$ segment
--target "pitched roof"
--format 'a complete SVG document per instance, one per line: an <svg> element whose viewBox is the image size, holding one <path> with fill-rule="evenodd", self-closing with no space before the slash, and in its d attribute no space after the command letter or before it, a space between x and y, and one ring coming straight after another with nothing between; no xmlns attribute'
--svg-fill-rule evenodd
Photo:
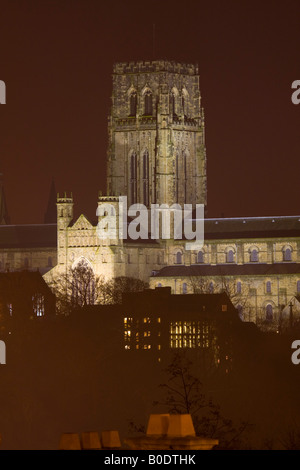
<svg viewBox="0 0 300 470"><path fill-rule="evenodd" d="M226 276L249 275L296 274L300 274L300 263L293 263L288 262L284 263L265 264L261 263L252 263L240 265L235 264L217 265L213 266L204 264L187 266L183 265L169 266L163 268L159 271L152 275L152 277L176 277L211 276Z"/></svg>
<svg viewBox="0 0 300 470"><path fill-rule="evenodd" d="M289 237L300 237L300 216L278 216L276 217L256 217L205 219L204 224L204 239L227 239L250 238L266 238Z"/></svg>
<svg viewBox="0 0 300 470"><path fill-rule="evenodd" d="M34 224L32 225L6 225L0 226L0 248L27 248L50 247L57 247L57 224Z"/></svg>

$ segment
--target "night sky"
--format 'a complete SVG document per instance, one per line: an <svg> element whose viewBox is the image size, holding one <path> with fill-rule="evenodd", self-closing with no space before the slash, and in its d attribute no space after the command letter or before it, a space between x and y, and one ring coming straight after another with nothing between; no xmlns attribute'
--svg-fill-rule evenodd
<svg viewBox="0 0 300 470"><path fill-rule="evenodd" d="M300 1L244 1L125 1L103 2L96 0L0 0L0 79L6 82L8 103L0 108L0 170L3 174L8 209L12 223L41 223L46 209L52 176L58 192L73 192L77 215L83 212L91 219L95 216L98 190L105 190L106 170L107 122L110 107L112 67L115 62L160 59L172 60L199 64L201 95L205 111L208 184L208 217L227 216L299 215L299 191L300 107L291 103L291 83L300 78L299 62L300 52ZM155 47L153 47L153 24L155 24Z"/></svg>

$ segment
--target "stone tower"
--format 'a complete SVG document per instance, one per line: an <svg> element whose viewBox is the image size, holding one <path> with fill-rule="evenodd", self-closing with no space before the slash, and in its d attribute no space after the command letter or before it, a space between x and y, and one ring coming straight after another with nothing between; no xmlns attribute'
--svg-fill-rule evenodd
<svg viewBox="0 0 300 470"><path fill-rule="evenodd" d="M113 86L111 114L109 118L109 145L108 149L107 190L109 196L128 196L128 204L141 203L149 207L151 203L161 204L165 203L170 205L174 203L182 204L206 204L206 159L204 133L204 113L201 104L198 69L196 65L184 64L165 61L152 61L154 62L116 63L113 72Z"/></svg>

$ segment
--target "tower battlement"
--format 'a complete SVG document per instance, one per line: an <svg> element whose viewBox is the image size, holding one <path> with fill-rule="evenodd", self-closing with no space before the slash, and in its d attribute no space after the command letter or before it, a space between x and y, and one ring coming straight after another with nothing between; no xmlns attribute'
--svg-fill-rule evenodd
<svg viewBox="0 0 300 470"><path fill-rule="evenodd" d="M117 63L114 64L113 71L114 74L125 74L150 73L165 72L182 74L189 75L198 75L198 64L186 64L172 61L162 60L156 60L154 61L145 61Z"/></svg>

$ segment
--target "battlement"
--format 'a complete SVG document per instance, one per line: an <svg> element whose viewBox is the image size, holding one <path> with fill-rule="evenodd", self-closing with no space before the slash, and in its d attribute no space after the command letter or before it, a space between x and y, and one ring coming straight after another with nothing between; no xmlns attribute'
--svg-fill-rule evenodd
<svg viewBox="0 0 300 470"><path fill-rule="evenodd" d="M122 63L115 63L113 69L113 74L126 74L149 73L166 72L182 74L187 75L198 75L198 64L188 64L180 63L172 61L160 60L156 60L154 61L145 61Z"/></svg>

